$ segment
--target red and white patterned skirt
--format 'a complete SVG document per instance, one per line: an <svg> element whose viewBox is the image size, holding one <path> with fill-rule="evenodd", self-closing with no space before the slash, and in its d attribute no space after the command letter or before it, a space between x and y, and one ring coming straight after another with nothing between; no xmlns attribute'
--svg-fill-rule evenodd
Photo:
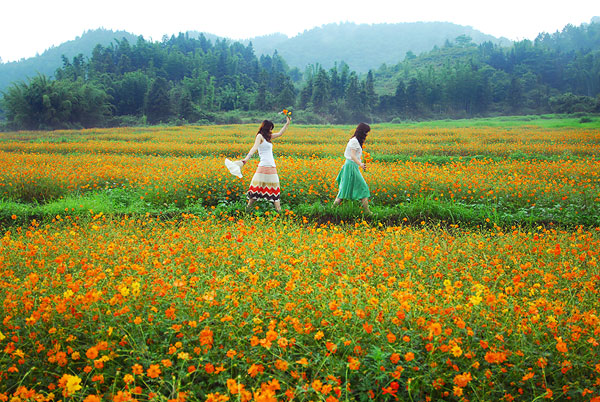
<svg viewBox="0 0 600 402"><path fill-rule="evenodd" d="M280 200L280 191L279 178L277 172L276 167L262 166L259 165L252 179L247 195L248 199L265 199L273 202Z"/></svg>

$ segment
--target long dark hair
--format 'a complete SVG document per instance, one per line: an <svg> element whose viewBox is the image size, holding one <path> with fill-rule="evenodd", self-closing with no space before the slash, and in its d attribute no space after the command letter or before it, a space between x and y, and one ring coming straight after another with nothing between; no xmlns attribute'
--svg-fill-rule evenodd
<svg viewBox="0 0 600 402"><path fill-rule="evenodd" d="M274 126L273 122L268 120L264 120L261 125L259 129L257 134L261 134L265 139L267 142L271 142L271 137Z"/></svg>
<svg viewBox="0 0 600 402"><path fill-rule="evenodd" d="M362 148L367 136L367 134L370 130L371 129L369 125L361 122L358 125L353 136L350 138L355 137L358 141L361 147Z"/></svg>

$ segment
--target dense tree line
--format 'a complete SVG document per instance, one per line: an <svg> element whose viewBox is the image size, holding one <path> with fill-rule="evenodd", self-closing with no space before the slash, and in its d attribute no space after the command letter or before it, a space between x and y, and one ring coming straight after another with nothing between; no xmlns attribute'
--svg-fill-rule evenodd
<svg viewBox="0 0 600 402"><path fill-rule="evenodd" d="M247 45L218 40L213 43L201 35L197 39L181 34L152 43L140 37L133 46L126 38L106 46L97 45L89 58L80 55L70 59L63 57L63 66L57 70L53 80L40 75L25 82L14 83L4 94L3 108L10 127L27 129L98 126L149 123L215 122L220 114L231 111L266 112L284 107L293 108L317 122L352 123L360 120L377 121L496 115L502 114L600 112L600 23L591 23L575 27L570 25L555 34L541 34L533 41L524 40L506 48L487 42L476 46L466 34L418 56L409 51L402 62L360 75L341 62L326 70L320 65L311 65L302 74L297 68L291 69L280 55L256 57L251 43Z"/></svg>
<svg viewBox="0 0 600 402"><path fill-rule="evenodd" d="M464 117L497 114L600 112L600 23L593 23L575 27L569 24L562 31L551 34L541 34L533 41L525 40L515 43L511 48L503 48L488 42L478 45L473 44L466 36L458 37L454 43L447 42L443 47L417 57L409 55L404 61L392 67L382 66L376 73L376 81L384 86L396 81L395 93L381 96L377 111L380 117L422 118L443 117Z"/></svg>
<svg viewBox="0 0 600 402"><path fill-rule="evenodd" d="M79 55L70 60L64 57L63 66L56 71L54 81L42 75L30 79L28 83L14 83L4 94L4 107L9 123L18 128L58 128L63 127L139 123L141 118L148 123L212 121L215 112L235 110L269 110L282 105L293 106L297 92L291 77L301 76L297 71L290 69L279 55L256 57L251 46L217 40L214 44L200 35L197 40L181 34L158 42L149 42L140 37L133 46L125 39L106 46L97 45L89 59ZM102 93L102 98L86 99L80 97L82 93ZM80 111L95 115L95 119L83 118ZM73 107L77 102L78 113L70 112L67 102ZM72 95L68 96L60 88L71 88ZM56 99L47 103L41 99Z"/></svg>

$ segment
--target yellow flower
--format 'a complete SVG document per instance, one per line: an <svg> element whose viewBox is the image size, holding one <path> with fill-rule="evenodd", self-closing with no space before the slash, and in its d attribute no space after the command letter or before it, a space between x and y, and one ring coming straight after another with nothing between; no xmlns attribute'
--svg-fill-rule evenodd
<svg viewBox="0 0 600 402"><path fill-rule="evenodd" d="M82 379L77 376L70 375L65 373L59 381L59 386L63 387L63 396L67 397L72 395L82 388L80 384Z"/></svg>
<svg viewBox="0 0 600 402"><path fill-rule="evenodd" d="M477 305L480 304L483 299L482 298L480 295L475 295L477 296L471 296L469 299L469 300L473 305Z"/></svg>
<svg viewBox="0 0 600 402"><path fill-rule="evenodd" d="M461 356L463 352L461 348L458 345L454 345L451 349L451 353L456 357L457 357Z"/></svg>
<svg viewBox="0 0 600 402"><path fill-rule="evenodd" d="M67 380L66 389L69 394L72 394L76 392L82 388L80 384L82 379L77 376L69 376L71 377Z"/></svg>

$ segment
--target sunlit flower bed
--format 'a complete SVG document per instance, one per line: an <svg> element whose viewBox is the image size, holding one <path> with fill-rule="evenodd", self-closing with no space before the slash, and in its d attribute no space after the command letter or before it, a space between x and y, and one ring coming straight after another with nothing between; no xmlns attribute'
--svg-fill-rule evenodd
<svg viewBox="0 0 600 402"><path fill-rule="evenodd" d="M47 202L58 198L112 189L124 189L138 194L138 198L157 205L172 204L183 206L190 202L214 205L221 201L244 199L250 179L257 162L253 161L244 168L245 177L240 179L229 174L221 157L166 157L126 155L52 154L25 154L0 152L0 197L21 202ZM457 161L447 164L433 164L425 162L372 162L364 176L371 189L372 201L375 205L391 205L423 198L468 204L487 204L512 209L534 206L565 207L572 205L593 210L597 209L600 201L600 160L586 158L577 160L543 161L517 160L483 160ZM331 202L337 193L336 177L343 162L341 159L279 157L277 161L284 204L294 205L300 203Z"/></svg>
<svg viewBox="0 0 600 402"><path fill-rule="evenodd" d="M95 215L77 218L62 217L50 223L11 228L0 241L0 296L3 320L0 324L0 400L144 401L149 400L207 401L368 400L558 400L597 401L600 395L600 340L598 255L600 239L599 229L557 230L552 229L476 231L422 227L321 226L297 223L285 217L244 219L184 216L176 221Z"/></svg>
<svg viewBox="0 0 600 402"><path fill-rule="evenodd" d="M557 211L571 207L575 214L597 215L600 198L600 132L596 130L521 128L410 129L391 126L374 127L364 149L372 157L365 177L370 187L373 205L392 206L424 199L469 205L485 205L512 212L533 207L550 208ZM60 198L114 189L122 189L151 205L175 205L179 208L193 202L208 206L243 199L256 163L256 158L244 168L245 178L239 179L228 174L223 162L225 157L236 159L246 154L253 140L254 125L103 129L71 131L0 133L0 197L9 201L45 203ZM343 148L353 128L348 126L320 127L292 126L275 145L276 160L280 176L283 204L290 206L317 202L329 203L337 193L335 178L343 162ZM449 158L439 163L416 159L420 155Z"/></svg>

